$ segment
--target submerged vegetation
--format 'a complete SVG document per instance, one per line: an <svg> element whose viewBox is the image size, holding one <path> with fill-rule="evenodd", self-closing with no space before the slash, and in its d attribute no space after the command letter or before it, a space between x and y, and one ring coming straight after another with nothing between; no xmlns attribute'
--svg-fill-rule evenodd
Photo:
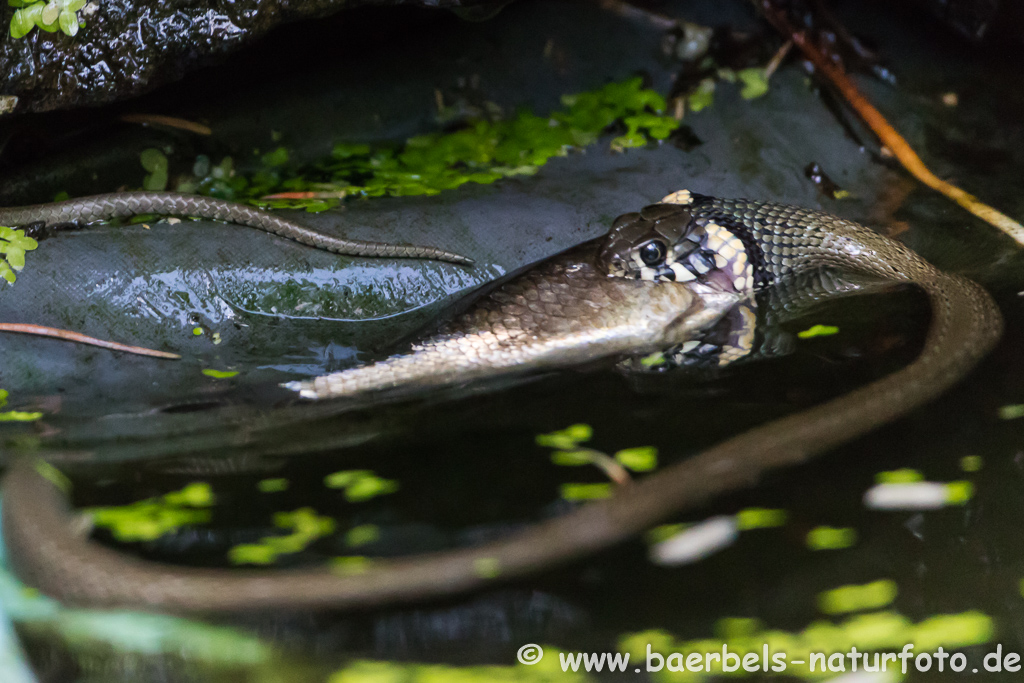
<svg viewBox="0 0 1024 683"><path fill-rule="evenodd" d="M399 146L335 143L330 159L307 166L293 166L288 147L280 146L259 156L259 169L249 174L236 170L236 161L228 156L215 165L205 156L197 157L190 174L178 179L175 189L181 192L194 192L227 199L241 200L271 208L303 208L313 212L326 210L345 197L432 195L469 183L488 184L504 178L534 174L551 159L591 145L606 131L619 133L610 141L611 148L620 151L667 139L681 124L665 114L666 100L657 92L644 88L641 77L608 84L596 90L562 96L562 108L542 117L523 109L510 118L470 120L457 130L413 136ZM167 185L167 166L161 150L148 149L140 160L146 172L145 189L164 189Z"/></svg>

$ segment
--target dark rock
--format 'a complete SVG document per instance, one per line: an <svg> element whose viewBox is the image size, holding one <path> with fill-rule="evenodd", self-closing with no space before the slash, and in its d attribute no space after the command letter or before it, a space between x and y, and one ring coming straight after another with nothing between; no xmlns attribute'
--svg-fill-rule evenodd
<svg viewBox="0 0 1024 683"><path fill-rule="evenodd" d="M23 37L13 38L7 29L16 10L5 3L0 10L0 23L4 36L0 44L0 105L0 113L45 111L100 104L139 95L250 44L281 23L322 17L340 10L369 5L406 5L453 9L482 5L500 8L505 2L496 0L140 0L94 0L78 13L85 23L73 38L60 31L49 33L36 28Z"/></svg>

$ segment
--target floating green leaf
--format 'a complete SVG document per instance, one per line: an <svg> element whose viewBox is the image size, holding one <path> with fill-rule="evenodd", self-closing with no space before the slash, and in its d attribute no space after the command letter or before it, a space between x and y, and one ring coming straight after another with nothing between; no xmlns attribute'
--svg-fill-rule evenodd
<svg viewBox="0 0 1024 683"><path fill-rule="evenodd" d="M614 455L615 460L630 470L637 472L643 472L652 470L656 468L658 463L658 450L654 447L635 447L618 451Z"/></svg>
<svg viewBox="0 0 1024 683"><path fill-rule="evenodd" d="M875 482L882 484L900 484L924 481L925 477L922 473L914 469L908 468L904 468L897 470L879 472L875 476Z"/></svg>
<svg viewBox="0 0 1024 683"><path fill-rule="evenodd" d="M713 104L715 87L715 80L711 78L706 78L701 81L697 87L687 98L687 104L690 110L694 112L698 112L705 108L709 107Z"/></svg>
<svg viewBox="0 0 1024 683"><path fill-rule="evenodd" d="M754 99L762 96L768 92L769 87L765 69L756 67L754 68L749 68L738 71L736 75L742 84L740 95L745 99Z"/></svg>
<svg viewBox="0 0 1024 683"><path fill-rule="evenodd" d="M857 539L857 531L852 528L839 528L824 526L819 526L808 532L806 539L808 547L812 550L830 550L841 549L853 546Z"/></svg>
<svg viewBox="0 0 1024 683"><path fill-rule="evenodd" d="M589 424L578 423L570 426L562 430L546 434L537 435L535 439L537 445L565 450L575 450L580 442L588 441L592 437L593 431Z"/></svg>
<svg viewBox="0 0 1024 683"><path fill-rule="evenodd" d="M589 484L577 483L567 483L560 486L560 494L563 499L573 501L600 499L609 497L612 493L612 485L609 483L593 483Z"/></svg>
<svg viewBox="0 0 1024 683"><path fill-rule="evenodd" d="M201 371L203 375L217 379L225 379L234 377L238 375L240 371L230 371L211 369L208 368Z"/></svg>
<svg viewBox="0 0 1024 683"><path fill-rule="evenodd" d="M737 528L742 531L764 528L770 528L783 526L787 520L787 514L784 510L760 508L747 508L737 513L736 518Z"/></svg>
<svg viewBox="0 0 1024 683"><path fill-rule="evenodd" d="M347 470L333 473L325 477L324 483L327 487L344 489L346 499L350 502L362 502L377 496L390 494L398 490L400 484L396 481L380 478L369 470Z"/></svg>
<svg viewBox="0 0 1024 683"><path fill-rule="evenodd" d="M891 603L897 597L897 586L895 582L887 579L861 585L848 585L822 592L818 597L819 610L826 614L836 614L881 608Z"/></svg>
<svg viewBox="0 0 1024 683"><path fill-rule="evenodd" d="M829 336L837 334L839 332L839 328L835 326L817 324L796 334L800 339L806 339L823 336Z"/></svg>
<svg viewBox="0 0 1024 683"><path fill-rule="evenodd" d="M215 499L208 483L198 482L188 485L179 491L171 492L163 496L144 500L124 506L96 507L86 509L96 526L109 528L113 536L119 540L128 542L153 540L182 527L206 523L210 520L209 507L213 505Z"/></svg>
<svg viewBox="0 0 1024 683"><path fill-rule="evenodd" d="M290 534L282 536L271 536L262 538L259 543L238 545L231 548L228 554L229 560L235 564L272 564L281 554L293 554L303 550L316 540L333 532L335 527L334 520L328 517L320 516L311 508L306 507L290 512L278 512L273 517L275 526L293 530Z"/></svg>
<svg viewBox="0 0 1024 683"><path fill-rule="evenodd" d="M1016 419L1024 417L1024 404L1015 404L1011 405L1006 405L999 408L999 417L1004 420Z"/></svg>
<svg viewBox="0 0 1024 683"><path fill-rule="evenodd" d="M261 480L257 484L258 490L265 493L280 492L288 489L289 483L287 479L283 478L269 478Z"/></svg>

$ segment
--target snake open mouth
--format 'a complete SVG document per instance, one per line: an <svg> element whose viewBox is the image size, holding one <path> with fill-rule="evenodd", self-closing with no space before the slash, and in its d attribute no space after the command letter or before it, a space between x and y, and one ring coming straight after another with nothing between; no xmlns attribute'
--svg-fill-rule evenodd
<svg viewBox="0 0 1024 683"><path fill-rule="evenodd" d="M743 241L728 228L713 222L702 224L694 222L689 207L690 193L680 192L665 198L662 203L650 205L636 213L625 214L617 218L600 252L599 263L609 275L651 281L689 282L694 281L728 292L745 292L754 288L754 269Z"/></svg>

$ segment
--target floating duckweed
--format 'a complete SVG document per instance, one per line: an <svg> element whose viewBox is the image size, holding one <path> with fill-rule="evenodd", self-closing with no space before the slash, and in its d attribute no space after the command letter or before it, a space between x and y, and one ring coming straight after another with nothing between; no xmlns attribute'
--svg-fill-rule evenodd
<svg viewBox="0 0 1024 683"><path fill-rule="evenodd" d="M488 557L474 558L473 565L473 571L479 577L487 579L492 579L497 578L500 574L500 563L496 558Z"/></svg>
<svg viewBox="0 0 1024 683"><path fill-rule="evenodd" d="M1016 419L1024 417L1024 404L1015 404L1011 405L1006 405L999 408L999 417L1005 420Z"/></svg>
<svg viewBox="0 0 1024 683"><path fill-rule="evenodd" d="M709 107L713 104L715 87L715 80L712 78L706 78L701 80L696 88L687 98L687 104L690 110L694 112L698 112L703 109Z"/></svg>
<svg viewBox="0 0 1024 683"><path fill-rule="evenodd" d="M261 480L257 483L257 487L260 492L268 493L286 491L289 485L289 481L285 478L269 478Z"/></svg>
<svg viewBox="0 0 1024 683"><path fill-rule="evenodd" d="M635 447L618 451L614 455L615 460L632 471L639 472L643 472L652 470L656 468L658 464L658 451L656 447Z"/></svg>
<svg viewBox="0 0 1024 683"><path fill-rule="evenodd" d="M399 482L379 477L369 470L346 470L333 473L325 477L324 482L327 487L344 489L346 499L350 502L362 502L377 496L393 493L399 489Z"/></svg>
<svg viewBox="0 0 1024 683"><path fill-rule="evenodd" d="M627 133L612 140L611 147L619 151L667 138L680 124L673 118L663 115L665 100L659 93L643 88L641 78L610 84L596 90L562 97L563 108L541 117L523 109L510 119L471 120L458 130L413 136L398 148L341 142L335 145L330 159L301 169L289 167L290 153L284 146L260 157L261 168L247 177L233 172L233 168L209 168L209 161L197 159L193 169L194 177L180 181L177 188L223 198L243 200L269 208L304 208L308 211L318 211L335 206L342 197L432 195L470 183L487 184L501 179L532 174L551 159L594 143L607 127L621 120Z"/></svg>
<svg viewBox="0 0 1024 683"><path fill-rule="evenodd" d="M39 420L44 414L40 412L10 411L0 412L0 422L11 421L15 421L22 422ZM9 395L8 391L0 389L0 407L4 407L7 403L7 399Z"/></svg>
<svg viewBox="0 0 1024 683"><path fill-rule="evenodd" d="M152 498L121 506L86 508L96 526L109 528L115 538L124 542L153 540L182 526L206 523L210 520L209 508L215 501L208 483L198 482L187 485L182 489L157 498Z"/></svg>
<svg viewBox="0 0 1024 683"><path fill-rule="evenodd" d="M801 631L764 630L753 620L747 623L753 627L733 636L682 641L662 629L625 634L619 638L617 650L630 653L632 659L644 661L649 652L665 653L666 659L670 653L716 653L720 655L725 647L740 658L752 653L761 656L766 647L769 653L785 653L785 676L810 680L822 680L824 663L819 656L814 672L810 668L815 659L812 654L823 653L834 668L830 673L845 672L851 661L845 656L855 646L859 651L874 652L899 651L907 644L911 644L920 652L934 652L940 646L948 650L989 643L994 635L994 619L983 613L975 611L933 616L916 624L897 612L879 611L855 615L839 623L816 621ZM702 672L672 671L666 666L652 676L653 681L686 681L696 683L722 673L722 659L708 661L713 667Z"/></svg>
<svg viewBox="0 0 1024 683"><path fill-rule="evenodd" d="M13 411L0 412L0 422L27 422L39 420L44 414L40 412Z"/></svg>
<svg viewBox="0 0 1024 683"><path fill-rule="evenodd" d="M736 518L736 522L738 529L742 531L763 528L770 528L784 526L787 520L787 515L786 511L778 509L754 508L747 508L737 513Z"/></svg>
<svg viewBox="0 0 1024 683"><path fill-rule="evenodd" d="M651 354L640 359L640 363L642 367L649 368L661 366L667 362L663 352L658 351Z"/></svg>
<svg viewBox="0 0 1024 683"><path fill-rule="evenodd" d="M976 472L981 470L983 466L983 460L981 456L973 455L969 455L962 458L961 457L960 464L961 469L966 472Z"/></svg>
<svg viewBox="0 0 1024 683"><path fill-rule="evenodd" d="M823 336L829 336L837 334L839 332L839 328L835 326L816 324L810 328L797 333L797 336L802 339L806 339Z"/></svg>
<svg viewBox="0 0 1024 683"><path fill-rule="evenodd" d="M560 486L560 494L563 499L572 501L589 500L605 498L610 496L612 492L612 485L609 483L591 483L587 484L579 483L567 483Z"/></svg>
<svg viewBox="0 0 1024 683"><path fill-rule="evenodd" d="M540 446L560 449L568 451L575 450L580 442L588 441L593 436L593 431L590 425L579 423L570 426L562 430L546 434L537 435L535 439L536 444Z"/></svg>
<svg viewBox="0 0 1024 683"><path fill-rule="evenodd" d="M25 252L35 250L39 244L32 238L25 236L24 231L8 227L0 226L0 277L12 284L16 281L16 271L21 271L25 264Z"/></svg>
<svg viewBox="0 0 1024 683"><path fill-rule="evenodd" d="M351 528L345 535L345 544L351 547L356 547L376 542L380 537L380 529L377 525L371 524L365 524Z"/></svg>
<svg viewBox="0 0 1024 683"><path fill-rule="evenodd" d="M202 374L209 377L217 379L225 379L234 377L238 375L240 371L227 371L212 369L202 369Z"/></svg>
<svg viewBox="0 0 1024 683"><path fill-rule="evenodd" d="M204 334L204 331L202 327L197 327L193 328L192 332L194 336L200 336Z"/></svg>
<svg viewBox="0 0 1024 683"><path fill-rule="evenodd" d="M839 528L824 526L819 526L808 532L806 539L807 546L812 550L833 550L851 547L857 542L857 531L852 528Z"/></svg>
<svg viewBox="0 0 1024 683"><path fill-rule="evenodd" d="M896 470L879 472L875 476L875 481L879 483L894 484L919 482L925 479L923 474L915 469L906 468Z"/></svg>
<svg viewBox="0 0 1024 683"><path fill-rule="evenodd" d="M214 505L215 499L209 484L205 482L195 482L189 484L179 491L171 492L167 494L163 497L166 502L172 505L182 505L196 507L208 507Z"/></svg>
<svg viewBox="0 0 1024 683"><path fill-rule="evenodd" d="M473 666L457 666L441 664L426 664L356 659L331 675L326 683L491 683L498 681L509 683L577 683L593 680L587 673L568 670L564 672L559 662L565 655L552 647L544 646L544 657L530 664Z"/></svg>
<svg viewBox="0 0 1024 683"><path fill-rule="evenodd" d="M741 97L745 99L754 99L762 96L768 92L768 82L764 68L755 67L741 70L735 73L742 85L740 93Z"/></svg>
<svg viewBox="0 0 1024 683"><path fill-rule="evenodd" d="M303 550L316 540L334 532L335 521L329 517L319 516L312 508L306 507L290 512L275 513L273 517L274 525L280 528L291 529L293 533L283 536L273 536L261 538L259 543L238 545L231 548L228 554L229 560L235 564L272 564L281 554L293 554Z"/></svg>
<svg viewBox="0 0 1024 683"><path fill-rule="evenodd" d="M967 502L973 497L974 489L974 485L968 481L955 481L946 483L947 503L951 505L961 505Z"/></svg>
<svg viewBox="0 0 1024 683"><path fill-rule="evenodd" d="M10 23L10 36L15 39L22 38L37 27L44 31L52 33L59 30L71 37L76 35L82 23L78 13L86 4L86 0L8 0L8 4L16 9Z"/></svg>
<svg viewBox="0 0 1024 683"><path fill-rule="evenodd" d="M818 606L823 613L832 615L837 614L876 609L887 606L896 598L898 590L895 581L885 579L861 585L846 585L820 593L818 597Z"/></svg>

